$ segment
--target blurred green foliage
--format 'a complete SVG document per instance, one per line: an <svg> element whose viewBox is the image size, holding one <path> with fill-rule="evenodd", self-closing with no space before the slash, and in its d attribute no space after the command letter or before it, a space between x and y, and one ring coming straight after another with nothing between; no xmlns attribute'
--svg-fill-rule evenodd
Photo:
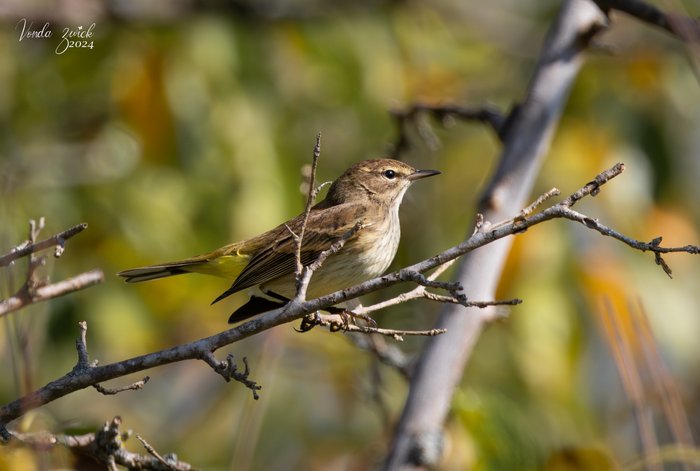
<svg viewBox="0 0 700 471"><path fill-rule="evenodd" d="M557 3L500 1L483 4L390 2L379 7L323 11L319 16L264 17L207 11L155 20L97 18L93 48L54 53L59 38L18 40L17 18L5 17L0 30L0 251L4 253L23 239L29 218L47 217L46 236L85 220L90 229L69 242L63 258L49 261L46 271L54 281L97 266L106 272L105 284L1 319L0 349L6 374L0 376L0 397L5 403L69 371L75 361L76 321L87 320L89 354L104 364L206 336L226 328L225 320L245 296L212 306L208 303L228 286L226 281L199 276L181 277L138 285L126 285L112 274L126 268L194 255L266 230L302 210L301 167L309 162L316 132L324 134L318 181L331 180L356 160L384 155L397 135L389 111L415 102L472 104L494 103L506 110L521 98ZM596 318L604 296L623 303L639 298L646 307L664 356L681 388L692 427L700 425L699 260L685 255L668 256L676 278L669 281L650 258L571 224L555 221L518 237L498 295L526 299L505 321L489 327L474 351L449 423L445 469L605 469L638 456L637 430ZM88 389L32 412L13 426L29 429L90 429L116 415L163 453L171 452L203 469L367 469L381 460L390 431L376 397L394 421L407 390L404 381L338 335L315 330L303 335L285 325L225 349L250 360L253 379L264 386L259 402L238 384L225 384L203 364L178 364L152 371L145 390L106 397ZM667 244L697 243L700 217L700 89L681 43L623 16L615 16L613 27L600 40L614 47L614 55L592 54L577 81L536 191L556 186L569 193L615 161L625 161L628 171L581 209L633 237L648 240L661 234ZM481 125L459 123L447 129L434 128L442 146L430 150L414 132L406 160L421 168L439 168L444 175L412 189L402 208L403 238L394 267L420 260L460 241L473 224L475 200L500 151L496 137ZM380 325L430 328L439 307L425 301L393 308L377 316ZM20 450L0 456L0 469L37 469L48 461ZM0 295L9 296L22 284L23 262L0 272ZM413 339L399 345L413 353L423 341ZM53 466L70 466L68 456L53 457Z"/></svg>

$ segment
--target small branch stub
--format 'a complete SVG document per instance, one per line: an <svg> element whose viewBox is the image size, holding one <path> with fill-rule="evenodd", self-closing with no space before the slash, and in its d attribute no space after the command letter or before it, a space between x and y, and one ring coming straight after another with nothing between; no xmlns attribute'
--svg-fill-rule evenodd
<svg viewBox="0 0 700 471"><path fill-rule="evenodd" d="M244 371L239 373L233 354L229 353L224 361L217 360L212 352L207 352L201 358L208 364L219 374L223 377L226 382L233 380L242 384L251 390L254 399L258 401L259 397L258 391L263 388L255 382L249 379L250 371L246 356L242 360L244 367Z"/></svg>
<svg viewBox="0 0 700 471"><path fill-rule="evenodd" d="M139 390L144 388L146 383L150 380L150 376L146 376L141 380L128 385L115 388L106 388L99 384L94 384L93 387L99 392L104 395L115 395L121 392L132 390Z"/></svg>
<svg viewBox="0 0 700 471"><path fill-rule="evenodd" d="M87 321L80 321L78 324L80 332L79 336L76 340L76 348L78 356L78 360L73 370L74 371L80 371L88 369L90 367L86 341L87 333Z"/></svg>

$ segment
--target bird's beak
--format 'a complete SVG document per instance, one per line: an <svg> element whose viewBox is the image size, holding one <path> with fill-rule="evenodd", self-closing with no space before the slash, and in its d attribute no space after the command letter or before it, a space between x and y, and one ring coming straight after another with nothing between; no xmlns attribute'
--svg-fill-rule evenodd
<svg viewBox="0 0 700 471"><path fill-rule="evenodd" d="M415 172L407 176L408 180L412 181L432 176L437 175L441 173L440 171L432 170L416 170Z"/></svg>

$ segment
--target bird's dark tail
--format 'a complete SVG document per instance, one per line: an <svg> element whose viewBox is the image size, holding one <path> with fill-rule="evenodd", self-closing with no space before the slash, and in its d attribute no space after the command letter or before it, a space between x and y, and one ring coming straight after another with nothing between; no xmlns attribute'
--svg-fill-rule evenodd
<svg viewBox="0 0 700 471"><path fill-rule="evenodd" d="M126 282L133 283L157 279L192 272L193 265L202 264L201 260L198 261L191 260L187 261L175 262L165 264L142 267L126 270L118 273L118 276L124 277Z"/></svg>

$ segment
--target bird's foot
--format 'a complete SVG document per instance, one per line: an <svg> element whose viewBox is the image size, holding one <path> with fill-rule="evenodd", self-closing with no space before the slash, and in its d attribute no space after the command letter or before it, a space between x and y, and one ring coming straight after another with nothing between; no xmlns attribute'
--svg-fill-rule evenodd
<svg viewBox="0 0 700 471"><path fill-rule="evenodd" d="M363 314L358 314L346 309L332 307L325 310L331 315L324 315L316 311L307 315L302 318L299 328L294 330L301 333L307 332L317 326L327 326L331 332L345 331L350 330L350 325L353 324L357 325L357 319L362 320L368 327L377 328L377 323L370 317Z"/></svg>
<svg viewBox="0 0 700 471"><path fill-rule="evenodd" d="M315 327L319 325L323 325L324 321L318 311L313 312L308 314L302 318L299 328L294 330L300 333L304 333L309 331Z"/></svg>
<svg viewBox="0 0 700 471"><path fill-rule="evenodd" d="M340 330L348 330L351 320L356 326L358 318L371 327L377 327L377 323L370 316L363 314L358 314L350 310L332 307L328 309L328 312L332 314L337 314L341 320L340 322L331 322L330 329L333 333Z"/></svg>

